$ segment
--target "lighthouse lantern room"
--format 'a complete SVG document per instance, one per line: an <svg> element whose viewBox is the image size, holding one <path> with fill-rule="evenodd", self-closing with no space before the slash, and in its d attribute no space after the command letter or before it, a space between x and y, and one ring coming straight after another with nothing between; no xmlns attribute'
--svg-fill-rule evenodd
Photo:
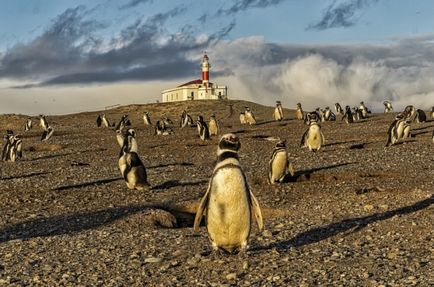
<svg viewBox="0 0 434 287"><path fill-rule="evenodd" d="M202 59L201 69L202 73L202 79L193 80L174 88L162 91L162 102L184 101L188 100L223 99L227 99L227 86L218 85L209 81L209 72L211 67L208 56L205 52Z"/></svg>

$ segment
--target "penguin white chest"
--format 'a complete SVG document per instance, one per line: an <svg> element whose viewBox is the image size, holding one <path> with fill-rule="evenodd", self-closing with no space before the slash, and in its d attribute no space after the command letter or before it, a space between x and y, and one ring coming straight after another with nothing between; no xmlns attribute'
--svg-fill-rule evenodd
<svg viewBox="0 0 434 287"><path fill-rule="evenodd" d="M286 151L281 151L277 153L276 154L271 164L271 179L270 177L271 182L274 182L281 179L281 178L285 176L286 172L287 164L287 155Z"/></svg>
<svg viewBox="0 0 434 287"><path fill-rule="evenodd" d="M221 168L214 176L212 180L209 200L207 208L207 228L212 241L218 246L230 250L239 247L247 241L250 231L250 223L251 218L247 186L242 171L238 168Z"/></svg>

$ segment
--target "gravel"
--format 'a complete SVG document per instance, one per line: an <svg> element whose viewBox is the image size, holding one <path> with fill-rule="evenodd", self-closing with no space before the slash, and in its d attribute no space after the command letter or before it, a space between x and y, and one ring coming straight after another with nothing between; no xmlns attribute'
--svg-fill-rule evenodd
<svg viewBox="0 0 434 287"><path fill-rule="evenodd" d="M0 162L0 286L42 285L119 286L316 286L434 286L434 145L431 140L434 121L412 124L413 137L401 144L385 148L387 127L395 115L373 114L368 119L348 125L341 121L321 123L327 144L316 154L298 146L306 125L294 119L294 111L285 110L286 121L271 122L272 108L241 101L196 101L191 102L126 106L105 112L111 121L120 119L122 114L128 113L138 134L139 152L147 170L152 188L148 191L128 190L117 168L118 147L113 129L96 127L97 112L60 116L46 116L56 132L48 142L40 142L41 129L37 127L25 133L23 128L27 115L0 115L1 133L10 128L23 136L24 158L16 163ZM155 136L151 127L143 126L142 116L144 111L149 111L154 122L165 113L177 123L183 108L194 118L201 113L207 120L213 112L220 119L222 132L236 132L241 141L240 157L249 183L263 210L266 230L260 234L253 225L246 258L222 253L214 258L204 226L198 235L192 229L195 209L207 186L216 158L217 137L203 143L198 137L196 128L174 126L175 134L171 136ZM285 138L296 175L280 185L271 186L267 184L268 161L278 137ZM238 114L247 104L257 116L258 126L239 125ZM233 106L234 114L229 114L229 105Z"/></svg>

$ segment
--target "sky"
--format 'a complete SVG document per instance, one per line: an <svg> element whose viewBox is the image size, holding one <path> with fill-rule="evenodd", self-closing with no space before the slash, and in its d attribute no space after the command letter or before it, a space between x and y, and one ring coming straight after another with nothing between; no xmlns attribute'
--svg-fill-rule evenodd
<svg viewBox="0 0 434 287"><path fill-rule="evenodd" d="M220 85L227 85L229 97L273 105L279 99L285 107L293 107L300 101L307 110L318 107L333 106L336 101L344 105L356 105L362 100L373 110L381 110L383 100L391 100L397 111L410 103L426 110L434 104L434 0L222 0L97 0L0 0L0 113L40 114L63 114L103 109L115 105L151 103L161 99L161 91L200 77L200 63L204 50L208 53L211 63L210 80Z"/></svg>

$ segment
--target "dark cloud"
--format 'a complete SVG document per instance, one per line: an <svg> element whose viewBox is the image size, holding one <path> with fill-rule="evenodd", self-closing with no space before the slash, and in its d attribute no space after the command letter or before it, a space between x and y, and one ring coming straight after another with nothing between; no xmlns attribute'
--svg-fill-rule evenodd
<svg viewBox="0 0 434 287"><path fill-rule="evenodd" d="M22 85L15 88L29 88L37 86L62 85L117 82L124 81L142 81L160 79L164 80L179 78L198 74L199 67L198 58L201 53L209 47L217 44L220 40L228 35L235 25L234 20L209 35L200 35L192 25L185 25L173 34L166 29L166 23L169 19L177 17L186 11L186 6L179 6L165 12L156 14L144 19L138 19L130 25L121 30L118 35L105 42L97 36L98 30L105 27L99 23L87 20L86 16L93 13L84 7L80 6L73 9L68 9L54 20L51 25L44 33L28 43L21 43L8 50L4 56L0 58L0 77L25 80L36 84ZM223 74L228 72L219 72Z"/></svg>
<svg viewBox="0 0 434 287"><path fill-rule="evenodd" d="M230 2L233 4L228 8L221 8L217 10L216 15L216 16L227 15L225 16L232 15L233 15L251 8L265 8L267 7L276 5L284 1L285 0L237 0Z"/></svg>
<svg viewBox="0 0 434 287"><path fill-rule="evenodd" d="M148 3L152 3L154 1L152 0L131 0L126 4L121 6L120 8L122 9L126 9L135 7L139 5L140 4Z"/></svg>
<svg viewBox="0 0 434 287"><path fill-rule="evenodd" d="M357 12L373 4L375 4L380 0L350 0L337 4L334 0L326 9L322 16L321 20L316 23L309 25L306 29L315 30L323 30L331 28L348 27L355 26L356 22L355 16Z"/></svg>

